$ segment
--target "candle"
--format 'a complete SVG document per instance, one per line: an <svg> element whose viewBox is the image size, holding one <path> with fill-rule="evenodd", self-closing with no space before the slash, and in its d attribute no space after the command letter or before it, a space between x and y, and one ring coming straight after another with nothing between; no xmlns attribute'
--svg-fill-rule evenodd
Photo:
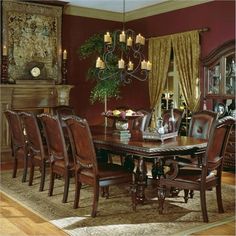
<svg viewBox="0 0 236 236"><path fill-rule="evenodd" d="M3 56L7 56L7 48L4 44L3 49L3 53L2 54Z"/></svg>
<svg viewBox="0 0 236 236"><path fill-rule="evenodd" d="M107 32L104 36L104 42L107 43L111 43L111 37L109 32Z"/></svg>
<svg viewBox="0 0 236 236"><path fill-rule="evenodd" d="M126 38L125 32L123 30L122 32L119 36L119 41L121 42L125 42Z"/></svg>
<svg viewBox="0 0 236 236"><path fill-rule="evenodd" d="M128 71L132 71L133 69L134 64L130 61L129 60L128 67Z"/></svg>
<svg viewBox="0 0 236 236"><path fill-rule="evenodd" d="M147 65L147 70L149 70L150 71L152 67L152 62L151 64L148 60Z"/></svg>
<svg viewBox="0 0 236 236"><path fill-rule="evenodd" d="M124 67L124 60L121 58L118 62L118 67L119 69L123 69Z"/></svg>
<svg viewBox="0 0 236 236"><path fill-rule="evenodd" d="M105 64L101 59L100 65L100 69L105 69Z"/></svg>
<svg viewBox="0 0 236 236"><path fill-rule="evenodd" d="M142 38L141 34L138 34L136 37L136 43L141 43L141 36Z"/></svg>
<svg viewBox="0 0 236 236"><path fill-rule="evenodd" d="M96 68L100 68L102 63L102 61L99 56L96 61Z"/></svg>
<svg viewBox="0 0 236 236"><path fill-rule="evenodd" d="M63 59L66 60L67 58L67 51L65 49L63 52Z"/></svg>
<svg viewBox="0 0 236 236"><path fill-rule="evenodd" d="M141 69L147 69L147 63L144 59L141 63Z"/></svg>
<svg viewBox="0 0 236 236"><path fill-rule="evenodd" d="M127 40L127 46L132 46L132 43L133 41L131 37L130 36Z"/></svg>
<svg viewBox="0 0 236 236"><path fill-rule="evenodd" d="M140 39L140 44L143 45L145 45L145 39L142 35Z"/></svg>

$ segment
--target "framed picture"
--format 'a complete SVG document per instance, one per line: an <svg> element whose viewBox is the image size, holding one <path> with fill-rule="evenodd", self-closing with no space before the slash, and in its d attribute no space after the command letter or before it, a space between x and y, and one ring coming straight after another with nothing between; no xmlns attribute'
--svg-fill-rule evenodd
<svg viewBox="0 0 236 236"><path fill-rule="evenodd" d="M3 38L2 43L3 47L5 47L9 62L8 67L8 76L10 80L40 79L53 80L57 83L61 83L61 27L62 7L32 3L31 2L9 1L3 1L2 6L3 17L2 24L2 34ZM36 73L41 73L37 76L32 76L32 71L33 67L41 69Z"/></svg>

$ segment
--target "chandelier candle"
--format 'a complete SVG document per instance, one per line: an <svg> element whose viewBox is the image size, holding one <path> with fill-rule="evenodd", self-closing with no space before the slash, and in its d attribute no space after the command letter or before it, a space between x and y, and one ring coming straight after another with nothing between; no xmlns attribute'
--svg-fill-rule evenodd
<svg viewBox="0 0 236 236"><path fill-rule="evenodd" d="M96 68L101 69L98 71L97 78L103 80L114 78L119 78L122 84L127 84L131 83L132 79L136 79L140 81L146 81L148 77L149 71L151 70L152 66L151 62L145 60L145 56L143 52L144 51L145 39L141 34L137 34L131 29L125 29L125 0L123 0L123 25L122 30L116 30L111 33L107 31L104 35L104 48L102 53L99 57L96 62Z"/></svg>

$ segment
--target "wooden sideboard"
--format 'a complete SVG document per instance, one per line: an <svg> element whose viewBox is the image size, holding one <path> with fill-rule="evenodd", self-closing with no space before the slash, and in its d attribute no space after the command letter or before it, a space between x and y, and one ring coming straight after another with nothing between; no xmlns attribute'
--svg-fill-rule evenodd
<svg viewBox="0 0 236 236"><path fill-rule="evenodd" d="M5 161L10 160L11 156L11 145L9 129L7 121L3 112L8 109L16 110L20 110L38 112L50 112L53 107L60 105L69 105L69 96L72 85L56 85L52 83L43 82L36 84L36 80L25 84L0 84L0 93L1 97L0 104L0 110L1 114L0 121L0 132L1 138L0 142L1 154L1 162Z"/></svg>

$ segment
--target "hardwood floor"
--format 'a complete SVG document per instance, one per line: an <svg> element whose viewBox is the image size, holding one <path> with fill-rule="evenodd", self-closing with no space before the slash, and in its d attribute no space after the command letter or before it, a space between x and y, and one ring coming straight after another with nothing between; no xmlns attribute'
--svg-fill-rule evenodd
<svg viewBox="0 0 236 236"><path fill-rule="evenodd" d="M0 192L0 235L3 236L55 236L63 236L67 235L67 234L53 225L26 208L25 208L5 195ZM200 231L191 235L235 235L235 222L230 222L219 226L213 227L209 229ZM235 173L231 172L223 172L222 179L224 183L235 185ZM11 163L5 163L0 165L2 170L11 169Z"/></svg>

